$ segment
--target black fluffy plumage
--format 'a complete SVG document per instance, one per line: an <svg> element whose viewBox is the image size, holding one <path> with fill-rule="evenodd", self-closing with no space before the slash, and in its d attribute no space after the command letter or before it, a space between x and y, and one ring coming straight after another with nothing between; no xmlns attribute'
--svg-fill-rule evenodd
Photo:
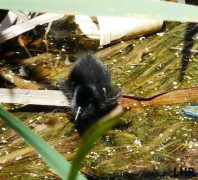
<svg viewBox="0 0 198 180"><path fill-rule="evenodd" d="M87 54L78 59L71 72L68 79L60 84L60 88L64 93L69 100L72 115L75 119L76 128L81 132L82 132L90 125L116 106L117 100L121 95L121 89L114 89L111 84L111 74L107 66L102 64L100 60L97 59L93 54Z"/></svg>

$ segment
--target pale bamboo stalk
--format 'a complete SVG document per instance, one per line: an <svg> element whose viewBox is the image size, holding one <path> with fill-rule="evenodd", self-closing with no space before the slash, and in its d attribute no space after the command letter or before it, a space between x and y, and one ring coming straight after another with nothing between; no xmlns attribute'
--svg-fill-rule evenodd
<svg viewBox="0 0 198 180"><path fill-rule="evenodd" d="M68 106L68 104L69 104L67 99L62 92L63 91L55 90L34 90L16 89L12 89L0 88L0 103L12 103L16 104L35 105L39 105L58 106Z"/></svg>

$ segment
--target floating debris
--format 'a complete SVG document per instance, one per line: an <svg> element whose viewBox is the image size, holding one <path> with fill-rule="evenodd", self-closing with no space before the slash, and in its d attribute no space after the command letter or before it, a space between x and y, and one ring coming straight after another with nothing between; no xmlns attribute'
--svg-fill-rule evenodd
<svg viewBox="0 0 198 180"><path fill-rule="evenodd" d="M188 117L190 117L195 120L198 120L198 106L193 106L190 105L186 106L187 107L181 109L181 113L182 112Z"/></svg>

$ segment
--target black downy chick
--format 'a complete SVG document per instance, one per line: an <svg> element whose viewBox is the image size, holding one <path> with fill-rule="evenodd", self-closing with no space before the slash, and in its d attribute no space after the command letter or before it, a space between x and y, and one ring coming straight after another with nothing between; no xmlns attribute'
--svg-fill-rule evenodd
<svg viewBox="0 0 198 180"><path fill-rule="evenodd" d="M60 88L68 99L70 104L71 112L74 118L77 130L82 133L93 123L116 106L118 98L121 96L121 90L112 88L111 83L111 74L107 66L102 64L100 60L99 60L93 55L89 53L78 59L71 72L68 79L60 84Z"/></svg>

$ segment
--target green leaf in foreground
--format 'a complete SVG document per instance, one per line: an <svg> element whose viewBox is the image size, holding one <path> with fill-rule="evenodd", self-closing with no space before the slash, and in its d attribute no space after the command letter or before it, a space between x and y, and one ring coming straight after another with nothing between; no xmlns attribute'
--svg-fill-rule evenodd
<svg viewBox="0 0 198 180"><path fill-rule="evenodd" d="M7 111L3 109L0 106L0 117L2 117L8 125L9 126L13 129L30 145L37 151L45 161L61 178L65 180L68 180L69 172L71 168L71 164L66 160L54 149L49 145L41 138L34 133L31 129L26 126L16 117ZM86 180L86 178L79 173L77 173L77 179L80 180Z"/></svg>
<svg viewBox="0 0 198 180"><path fill-rule="evenodd" d="M73 158L72 166L69 177L69 180L75 180L77 176L77 172L78 172L81 166L81 162L83 161L85 157L94 145L94 143L96 140L98 138L108 129L115 125L118 121L118 118L115 118L122 112L122 108L119 106L117 106L114 110L102 118L102 119L98 121L86 131L82 138L80 142L79 150L78 150L76 155L74 159Z"/></svg>
<svg viewBox="0 0 198 180"><path fill-rule="evenodd" d="M198 10L197 6L188 5L179 3L167 2L168 1L150 0L107 0L74 0L71 1L67 0L55 0L57 1L49 0L6 0L0 0L0 9L11 9L15 10L44 12L59 13L63 13L69 15L74 14L94 16L100 16L131 17L160 19L164 20L173 21L181 21L198 22L197 14ZM133 7L139 7L137 8L131 8Z"/></svg>

